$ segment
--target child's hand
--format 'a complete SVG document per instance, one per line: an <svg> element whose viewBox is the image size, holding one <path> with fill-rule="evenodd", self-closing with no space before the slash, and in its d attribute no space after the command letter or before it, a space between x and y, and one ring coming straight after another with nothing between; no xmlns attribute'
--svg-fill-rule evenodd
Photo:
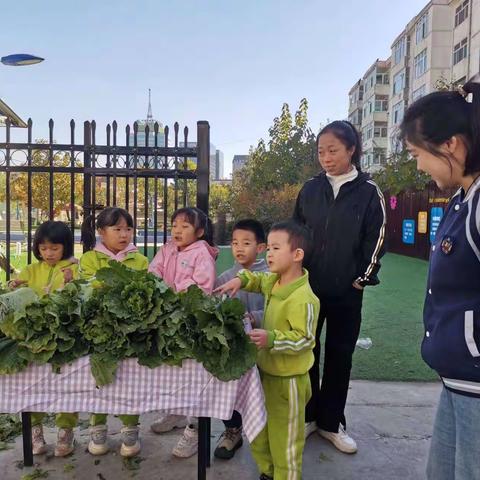
<svg viewBox="0 0 480 480"><path fill-rule="evenodd" d="M248 334L252 342L259 348L263 348L267 347L268 343L268 334L267 330L261 329L254 329Z"/></svg>
<svg viewBox="0 0 480 480"><path fill-rule="evenodd" d="M64 285L72 281L73 279L73 273L71 269L69 268L65 268L63 271L64 281Z"/></svg>
<svg viewBox="0 0 480 480"><path fill-rule="evenodd" d="M10 280L8 283L8 287L12 289L18 288L18 287L22 285L27 284L27 282L26 280L14 279L15 280Z"/></svg>
<svg viewBox="0 0 480 480"><path fill-rule="evenodd" d="M241 286L241 280L238 278L234 278L214 290L213 293L224 294L229 294L230 297L233 297L240 290Z"/></svg>

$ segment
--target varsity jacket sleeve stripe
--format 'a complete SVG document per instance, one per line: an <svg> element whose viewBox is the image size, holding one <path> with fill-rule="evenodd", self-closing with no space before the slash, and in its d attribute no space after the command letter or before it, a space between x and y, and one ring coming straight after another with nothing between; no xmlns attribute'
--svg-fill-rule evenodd
<svg viewBox="0 0 480 480"><path fill-rule="evenodd" d="M376 275L381 266L379 260L384 252L384 245L386 225L386 210L384 197L378 186L372 180L367 181L375 187L376 195L372 200L369 206L369 211L367 215L366 232L363 241L362 252L364 261L361 264L360 274L356 281L362 286L371 285L375 285L379 283L378 279Z"/></svg>
<svg viewBox="0 0 480 480"><path fill-rule="evenodd" d="M292 315L292 320L288 319L293 330L285 331L273 330L274 336L273 347L270 353L278 353L295 355L306 350L311 350L315 342L314 321L315 317L313 304L307 303L305 306L305 312L300 316L297 311L296 315Z"/></svg>

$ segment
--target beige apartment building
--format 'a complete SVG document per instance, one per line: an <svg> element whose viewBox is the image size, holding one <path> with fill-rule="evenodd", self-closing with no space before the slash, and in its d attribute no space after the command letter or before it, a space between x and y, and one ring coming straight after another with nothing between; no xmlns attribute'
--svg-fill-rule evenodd
<svg viewBox="0 0 480 480"><path fill-rule="evenodd" d="M402 148L397 139L398 127L409 104L434 90L439 79L461 84L479 72L480 68L480 0L432 0L406 25L404 30L391 43L391 56L389 64L388 106L387 111L376 116L375 122L386 121L386 138L371 136L370 129L372 120L370 116L365 117L365 105L370 97L365 82L372 69L371 66L361 81L356 83L349 93L349 118L354 118L355 111L352 107L352 94L363 86L363 115L361 129L365 154L362 160L362 165L365 170L373 172L381 168L381 164ZM385 149L385 156L375 155L374 145L369 141L373 138L379 149ZM385 85L381 85L382 95L385 95ZM376 134L382 135L378 128Z"/></svg>

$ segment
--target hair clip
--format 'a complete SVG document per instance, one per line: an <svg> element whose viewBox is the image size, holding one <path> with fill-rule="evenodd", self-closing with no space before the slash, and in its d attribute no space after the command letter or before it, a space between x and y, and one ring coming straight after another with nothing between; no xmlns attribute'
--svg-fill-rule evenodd
<svg viewBox="0 0 480 480"><path fill-rule="evenodd" d="M468 92L465 91L463 87L463 84L460 84L455 86L455 91L461 95L465 100L467 100Z"/></svg>

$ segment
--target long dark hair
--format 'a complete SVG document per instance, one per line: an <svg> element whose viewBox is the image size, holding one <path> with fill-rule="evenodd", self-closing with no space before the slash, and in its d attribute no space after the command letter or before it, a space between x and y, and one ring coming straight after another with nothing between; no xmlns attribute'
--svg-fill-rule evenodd
<svg viewBox="0 0 480 480"><path fill-rule="evenodd" d="M213 237L213 225L211 221L205 213L200 209L196 207L186 207L178 209L174 212L171 218L172 225L176 218L180 216L184 216L187 220L194 228L196 232L201 229L205 230L203 234L198 240L205 240L209 245L214 246Z"/></svg>
<svg viewBox="0 0 480 480"><path fill-rule="evenodd" d="M351 159L352 164L356 167L358 171L361 171L361 164L362 146L359 134L353 124L345 120L336 120L323 127L317 136L316 140L317 154L318 156L318 147L320 136L326 133L331 133L348 149L355 148Z"/></svg>
<svg viewBox="0 0 480 480"><path fill-rule="evenodd" d="M39 248L40 244L44 243L47 241L54 244L63 244L63 252L62 259L67 259L73 256L73 236L71 230L64 222L58 221L45 221L36 229L33 241L33 245L32 250L34 255L37 260L41 261L42 259Z"/></svg>
<svg viewBox="0 0 480 480"><path fill-rule="evenodd" d="M399 131L400 139L426 150L434 156L442 157L449 161L451 160L440 150L440 146L454 136L461 136L467 151L465 162L464 176L480 171L480 84L471 80L458 91L440 91L431 93L417 100L407 109ZM472 102L467 101L467 94L471 94Z"/></svg>
<svg viewBox="0 0 480 480"><path fill-rule="evenodd" d="M101 211L95 221L94 215L86 217L82 224L81 231L81 241L87 251L94 249L96 242L95 230L117 225L122 218L126 221L128 227L133 228L134 226L132 216L125 209L117 207L108 207Z"/></svg>

